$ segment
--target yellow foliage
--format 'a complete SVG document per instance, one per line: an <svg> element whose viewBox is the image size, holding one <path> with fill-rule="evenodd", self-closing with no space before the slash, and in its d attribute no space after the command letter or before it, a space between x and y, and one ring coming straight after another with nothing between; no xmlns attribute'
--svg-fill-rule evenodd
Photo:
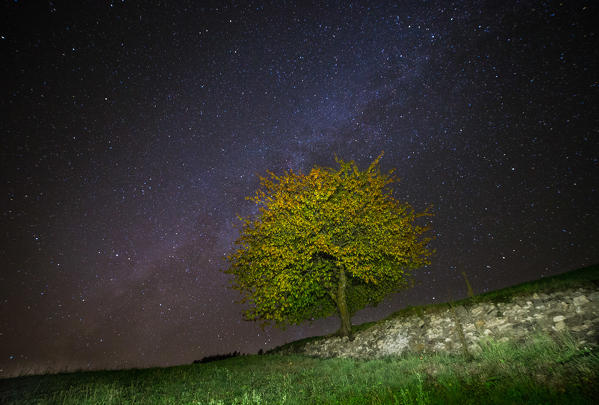
<svg viewBox="0 0 599 405"><path fill-rule="evenodd" d="M252 197L245 197L259 205L259 215L255 219L236 216L242 223L241 234L235 243L240 246L234 253L227 256L230 266L225 272L233 276L233 288L238 289L252 306L245 314L247 319L274 321L279 325L298 323L306 319L328 316L336 310L335 299L340 268L344 270L351 280L348 297L353 310L380 301L387 295L407 285L406 280L412 270L430 263L429 258L434 252L426 248L431 239L422 237L430 228L415 225L418 218L432 216L429 209L417 214L408 203L396 201L384 187L400 180L391 173L381 174L378 166L382 153L370 165L366 171L361 172L353 161L347 163L335 157L340 169L314 167L308 175L289 173L281 177L267 170L270 178L260 177L260 187Z"/></svg>

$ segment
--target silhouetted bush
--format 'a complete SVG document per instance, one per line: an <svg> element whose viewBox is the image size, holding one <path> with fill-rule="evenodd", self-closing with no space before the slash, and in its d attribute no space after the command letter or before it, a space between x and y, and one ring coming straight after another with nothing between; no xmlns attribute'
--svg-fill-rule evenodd
<svg viewBox="0 0 599 405"><path fill-rule="evenodd" d="M244 355L237 351L233 351L235 352L224 354L220 354L209 356L203 357L202 359L193 361L193 364L203 363L207 363L215 361L223 360L229 358L236 357Z"/></svg>

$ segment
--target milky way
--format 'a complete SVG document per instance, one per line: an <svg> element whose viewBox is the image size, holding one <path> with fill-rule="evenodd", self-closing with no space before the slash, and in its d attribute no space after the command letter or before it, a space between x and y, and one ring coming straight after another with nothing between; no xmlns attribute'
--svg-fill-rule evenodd
<svg viewBox="0 0 599 405"><path fill-rule="evenodd" d="M599 46L596 31L597 6L591 2L484 1L335 2L205 2L201 1L3 2L0 45L2 50L1 248L0 299L0 376L65 369L129 368L187 363L205 356L235 351L254 353L294 339L336 331L339 321L334 317L281 331L242 321L238 293L228 288L229 280L221 271L239 233L237 214L245 217L257 214L255 204L243 197L253 195L267 169L281 175L289 169L306 173L315 165L337 167L333 156L355 161L363 170L383 150L382 171L394 168L401 181L394 194L421 210L433 203L434 256L431 265L416 272L418 286L355 315L354 324L378 319L404 307L466 297L463 270L477 294L599 262L598 189Z"/></svg>

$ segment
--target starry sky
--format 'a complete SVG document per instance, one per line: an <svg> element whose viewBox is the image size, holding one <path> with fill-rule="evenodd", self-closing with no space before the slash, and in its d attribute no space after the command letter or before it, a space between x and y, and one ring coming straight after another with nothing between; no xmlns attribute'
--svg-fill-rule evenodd
<svg viewBox="0 0 599 405"><path fill-rule="evenodd" d="M395 195L421 211L434 204L432 264L415 272L418 285L354 316L354 324L379 319L403 307L463 298L467 292L461 272L465 270L476 294L598 263L599 113L599 49L596 3L588 1L314 1L79 1L2 1L0 43L2 53L0 251L0 376L57 370L147 367L188 363L205 356L236 351L252 354L298 338L335 332L340 322L334 317L280 331L242 320L239 293L228 288L230 279L221 272L239 234L237 215L256 216L256 204L244 198L253 195L267 169L281 175L289 169L306 173L315 165L337 168L334 154L365 169L382 151L381 171L396 169Z"/></svg>

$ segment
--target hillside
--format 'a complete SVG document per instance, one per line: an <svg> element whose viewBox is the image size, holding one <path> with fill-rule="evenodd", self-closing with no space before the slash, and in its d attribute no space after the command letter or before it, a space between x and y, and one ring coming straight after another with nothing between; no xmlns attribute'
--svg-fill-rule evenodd
<svg viewBox="0 0 599 405"><path fill-rule="evenodd" d="M331 335L302 339L273 349L267 353L287 354L296 353L319 357L349 357L365 359L402 354L406 352L425 353L436 353L441 352L470 354L480 349L480 342L486 338L491 338L506 341L522 342L535 331L556 335L561 332L571 335L580 345L597 345L599 336L599 264L554 276L528 282L454 302L407 308L397 312L382 320L355 326L355 339L351 341Z"/></svg>
<svg viewBox="0 0 599 405"><path fill-rule="evenodd" d="M504 289L457 302L404 309L383 320L358 326L355 342L335 342L333 337L316 337L290 343L272 351L267 355L250 355L174 367L69 373L0 379L0 403L13 404L167 404L223 405L228 404L442 404L540 404L591 404L599 401L596 383L599 378L599 350L596 344L599 265ZM519 324L514 315L535 312L544 316L527 320L525 315L519 321L549 326L554 339L533 329L519 335L525 341L503 340L491 334L463 352L457 327L461 324L464 340L468 342L479 331L501 329L501 325ZM403 351L400 356L375 356L367 348L401 347L401 342L411 338L405 331L412 327L425 345L436 343L447 344L446 339L455 339L457 355L443 350L414 353ZM422 332L435 323L433 317L450 319L447 324L439 323L438 328L447 327L452 335L438 341ZM476 308L493 308L489 313L478 312ZM474 329L470 329L468 315L474 319ZM350 353L342 351L341 346L351 346ZM476 320L487 322L478 327ZM294 352L311 355L283 354ZM488 323L494 320L499 324L494 326Z"/></svg>

